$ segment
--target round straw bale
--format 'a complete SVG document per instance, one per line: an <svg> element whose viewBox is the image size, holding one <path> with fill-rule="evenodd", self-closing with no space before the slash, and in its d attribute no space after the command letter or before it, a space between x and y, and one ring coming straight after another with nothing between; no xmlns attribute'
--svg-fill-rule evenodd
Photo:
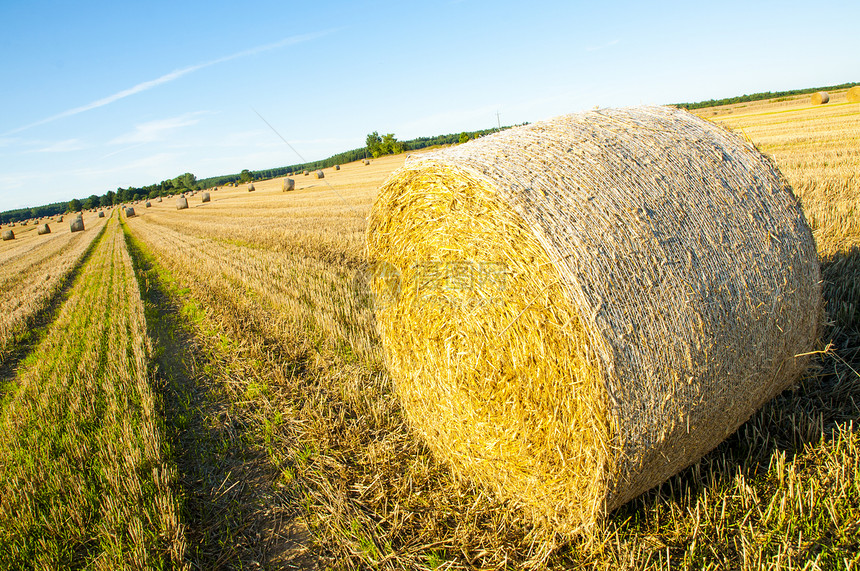
<svg viewBox="0 0 860 571"><path fill-rule="evenodd" d="M325 177L323 170L319 170L317 171L316 172L316 177L319 179L321 179Z"/></svg>
<svg viewBox="0 0 860 571"><path fill-rule="evenodd" d="M125 213L126 217L132 217L136 215L133 207L128 207L125 209Z"/></svg>
<svg viewBox="0 0 860 571"><path fill-rule="evenodd" d="M364 161L364 165L366 166L370 164L370 161L366 159Z"/></svg>
<svg viewBox="0 0 860 571"><path fill-rule="evenodd" d="M2 239L3 241L14 240L15 238L14 232L10 229L8 229L2 232Z"/></svg>
<svg viewBox="0 0 860 571"><path fill-rule="evenodd" d="M98 216L98 218L103 218L105 217L105 213L103 211L99 211Z"/></svg>
<svg viewBox="0 0 860 571"><path fill-rule="evenodd" d="M177 198L177 201L176 206L177 210L187 209L188 208L188 204L187 200L184 196Z"/></svg>
<svg viewBox="0 0 860 571"><path fill-rule="evenodd" d="M248 186L248 192L252 192L255 191L255 187L254 187L253 183Z"/></svg>
<svg viewBox="0 0 860 571"><path fill-rule="evenodd" d="M812 105L819 105L828 103L830 99L828 93L824 92L817 92L812 95L810 100Z"/></svg>
<svg viewBox="0 0 860 571"><path fill-rule="evenodd" d="M146 209L151 207L151 203L152 202L148 201L145 204Z"/></svg>
<svg viewBox="0 0 860 571"><path fill-rule="evenodd" d="M308 176L309 175L309 171L308 170L304 170L303 173L304 176Z"/></svg>
<svg viewBox="0 0 860 571"><path fill-rule="evenodd" d="M340 170L340 168L341 168L339 164L335 164L337 165L334 165L334 170Z"/></svg>
<svg viewBox="0 0 860 571"><path fill-rule="evenodd" d="M210 202L210 193L208 192L204 192L202 195L202 203Z"/></svg>
<svg viewBox="0 0 860 571"><path fill-rule="evenodd" d="M757 408L795 381L804 368L819 329L822 313L820 272L813 238L796 200L773 163L737 136L685 111L663 107L637 107L576 114L512 129L433 153L412 157L382 185L369 217L366 239L374 273L371 283L386 361L408 419L432 449L460 474L491 489L566 534L588 530L597 519L698 460L746 421Z"/></svg>
<svg viewBox="0 0 860 571"><path fill-rule="evenodd" d="M63 222L64 220L64 218L61 214L59 217L58 215L57 222Z"/></svg>
<svg viewBox="0 0 860 571"><path fill-rule="evenodd" d="M162 201L162 197L158 197L156 200L156 202L157 202L161 203Z"/></svg>
<svg viewBox="0 0 860 571"><path fill-rule="evenodd" d="M846 96L848 102L855 103L860 103L860 86L854 86L847 91Z"/></svg>
<svg viewBox="0 0 860 571"><path fill-rule="evenodd" d="M81 215L77 215L79 216L74 217L70 223L70 230L72 233L81 231L85 230L84 223Z"/></svg>
<svg viewBox="0 0 860 571"><path fill-rule="evenodd" d="M295 189L295 183L294 179L290 178L285 178L283 181L282 192L291 191Z"/></svg>
<svg viewBox="0 0 860 571"><path fill-rule="evenodd" d="M37 230L37 234L40 235L49 234L51 231L49 225L45 223L40 225Z"/></svg>

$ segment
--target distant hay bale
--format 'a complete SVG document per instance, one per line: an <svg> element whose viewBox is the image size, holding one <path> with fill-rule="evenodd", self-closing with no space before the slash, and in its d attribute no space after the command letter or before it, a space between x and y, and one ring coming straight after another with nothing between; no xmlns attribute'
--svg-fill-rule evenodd
<svg viewBox="0 0 860 571"><path fill-rule="evenodd" d="M370 161L366 159L364 161L364 165L366 166L370 164Z"/></svg>
<svg viewBox="0 0 860 571"><path fill-rule="evenodd" d="M254 192L255 190L254 184L253 183L248 186L248 192Z"/></svg>
<svg viewBox="0 0 860 571"><path fill-rule="evenodd" d="M321 179L325 177L323 170L319 170L317 171L316 172L316 177L319 179Z"/></svg>
<svg viewBox="0 0 860 571"><path fill-rule="evenodd" d="M498 493L565 534L587 531L601 517L698 460L744 423L759 407L799 378L818 335L822 314L820 271L814 241L799 205L773 163L734 134L682 110L662 106L592 111L515 128L433 153L412 157L382 185L368 219L366 235L377 318L388 368L410 424L457 473Z"/></svg>
<svg viewBox="0 0 860 571"><path fill-rule="evenodd" d="M340 170L340 168L341 168L339 164L335 164L337 165L334 165L334 170Z"/></svg>
<svg viewBox="0 0 860 571"><path fill-rule="evenodd" d="M308 176L309 175L309 171L308 170L304 170L303 173L304 176Z"/></svg>
<svg viewBox="0 0 860 571"><path fill-rule="evenodd" d="M105 217L105 213L103 211L99 211L98 216L98 218L103 218Z"/></svg>
<svg viewBox="0 0 860 571"><path fill-rule="evenodd" d="M14 232L10 229L8 229L2 232L2 240L5 241L14 240L15 238Z"/></svg>
<svg viewBox="0 0 860 571"><path fill-rule="evenodd" d="M151 206L151 202L149 201L148 200L145 204L145 208L150 208Z"/></svg>
<svg viewBox="0 0 860 571"><path fill-rule="evenodd" d="M830 99L828 93L824 92L815 92L811 97L811 105L819 105L828 103Z"/></svg>
<svg viewBox="0 0 860 571"><path fill-rule="evenodd" d="M39 235L43 235L48 234L51 232L50 228L48 224L44 223L39 226L37 230L37 234Z"/></svg>
<svg viewBox="0 0 860 571"><path fill-rule="evenodd" d="M208 192L204 192L202 195L202 203L205 203L210 202L210 193Z"/></svg>
<svg viewBox="0 0 860 571"><path fill-rule="evenodd" d="M160 197L159 196L156 200L156 202L162 203L160 202L162 202L162 198Z"/></svg>
<svg viewBox="0 0 860 571"><path fill-rule="evenodd" d="M58 215L57 222L63 222L64 220L64 218L61 214L59 217Z"/></svg>
<svg viewBox="0 0 860 571"><path fill-rule="evenodd" d="M860 86L854 86L847 91L846 96L848 102L855 103L860 103Z"/></svg>
<svg viewBox="0 0 860 571"><path fill-rule="evenodd" d="M294 179L290 178L286 178L283 180L282 191L284 192L291 191L295 189L295 183Z"/></svg>
<svg viewBox="0 0 860 571"><path fill-rule="evenodd" d="M126 217L133 217L136 215L133 207L128 207L125 209L125 213Z"/></svg>
<svg viewBox="0 0 860 571"><path fill-rule="evenodd" d="M177 210L187 209L188 208L188 204L187 200L184 196L177 198L177 201L176 206Z"/></svg>
<svg viewBox="0 0 860 571"><path fill-rule="evenodd" d="M84 222L82 216L78 215L70 223L70 230L72 233L81 231L85 231Z"/></svg>

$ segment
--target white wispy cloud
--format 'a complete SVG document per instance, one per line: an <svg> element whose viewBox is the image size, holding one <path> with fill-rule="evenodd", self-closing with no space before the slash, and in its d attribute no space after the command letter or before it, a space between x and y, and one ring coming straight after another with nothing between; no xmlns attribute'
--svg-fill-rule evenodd
<svg viewBox="0 0 860 571"><path fill-rule="evenodd" d="M589 46L584 49L589 52L598 51L618 44L620 41L618 38L607 43L597 46Z"/></svg>
<svg viewBox="0 0 860 571"><path fill-rule="evenodd" d="M52 143L40 148L29 151L29 152L50 153L57 153L77 151L88 147L79 139L74 138Z"/></svg>
<svg viewBox="0 0 860 571"><path fill-rule="evenodd" d="M136 125L133 131L119 136L111 140L108 144L136 144L153 142L165 139L175 130L198 123L201 115L208 113L204 111L198 111L174 117L150 121Z"/></svg>
<svg viewBox="0 0 860 571"><path fill-rule="evenodd" d="M134 86L84 105L76 107L5 132L1 136L5 136L23 131L31 128L98 108L178 79L196 71L225 62L261 53L267 51L312 40L332 33L334 29L326 31L295 36L272 43L263 45L205 62L176 70L149 81L145 81Z"/></svg>

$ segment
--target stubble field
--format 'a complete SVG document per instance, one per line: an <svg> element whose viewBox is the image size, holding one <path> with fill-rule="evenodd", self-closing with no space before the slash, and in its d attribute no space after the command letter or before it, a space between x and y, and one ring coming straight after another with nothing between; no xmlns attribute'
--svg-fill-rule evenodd
<svg viewBox="0 0 860 571"><path fill-rule="evenodd" d="M454 479L407 427L385 367L365 275L364 230L377 187L405 160L402 155L325 170L325 179L298 174L295 191L281 192L281 178L212 192L209 204L191 195L188 210L175 210L175 199L134 205L138 216L88 220L86 232L69 235L66 223L48 237L28 233L0 246L3 287L0 291L0 349L3 359L0 384L0 568L73 567L388 569L553 568L860 569L860 331L856 320L860 296L860 108L836 92L828 105L810 107L807 97L698 110L698 114L747 138L772 157L794 188L812 227L822 263L829 325L813 368L796 387L779 396L700 462L615 512L588 538L562 538L466 482Z"/></svg>

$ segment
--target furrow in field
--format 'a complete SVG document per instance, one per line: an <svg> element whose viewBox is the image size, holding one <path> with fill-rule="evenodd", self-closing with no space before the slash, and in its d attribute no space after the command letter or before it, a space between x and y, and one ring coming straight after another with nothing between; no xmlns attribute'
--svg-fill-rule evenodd
<svg viewBox="0 0 860 571"><path fill-rule="evenodd" d="M162 224L161 217L146 216L129 219L129 225L134 235L147 245L166 268L191 274L195 282L206 288L222 303L246 306L249 312L260 317L260 325L270 335L293 344L293 339L307 337L327 342L375 363L381 363L381 352L376 332L371 301L362 272L356 269L297 253L273 251L265 248L239 245L227 241L189 234L171 225Z"/></svg>
<svg viewBox="0 0 860 571"><path fill-rule="evenodd" d="M171 489L176 476L168 458L168 451L148 368L150 349L140 294L117 219L112 219L74 284L69 297L41 342L24 361L4 400L0 418L0 567L13 568L30 566L55 568L82 567L101 569L160 568L171 565L182 566L184 543L176 500Z"/></svg>
<svg viewBox="0 0 860 571"><path fill-rule="evenodd" d="M0 271L0 363L7 357L16 338L33 325L36 315L50 305L64 283L82 262L88 249L104 227L105 219L85 219L86 231L71 233L66 230L39 237L33 232L12 248L4 249L1 254Z"/></svg>

